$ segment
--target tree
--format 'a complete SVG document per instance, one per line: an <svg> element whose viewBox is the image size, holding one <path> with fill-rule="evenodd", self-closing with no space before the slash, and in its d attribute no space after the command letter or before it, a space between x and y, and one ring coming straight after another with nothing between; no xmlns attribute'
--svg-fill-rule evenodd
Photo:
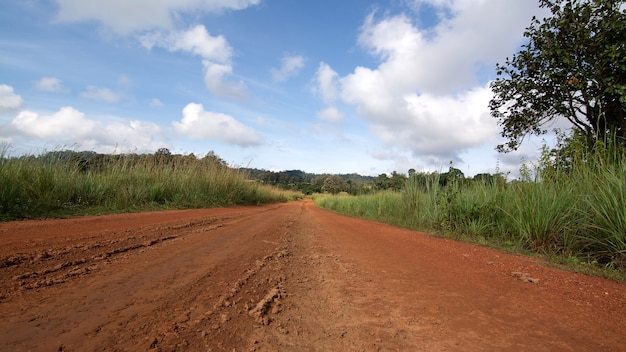
<svg viewBox="0 0 626 352"><path fill-rule="evenodd" d="M201 160L206 163L208 164L212 164L217 165L221 167L227 167L228 165L229 164L220 157L212 150L210 150Z"/></svg>
<svg viewBox="0 0 626 352"><path fill-rule="evenodd" d="M329 193L336 194L347 189L347 184L345 180L338 176L334 175L325 178L321 191Z"/></svg>
<svg viewBox="0 0 626 352"><path fill-rule="evenodd" d="M397 173L396 171L392 171L392 176L389 180L388 184L389 188L391 188L395 191L400 191L405 186L407 178L404 174Z"/></svg>
<svg viewBox="0 0 626 352"><path fill-rule="evenodd" d="M173 155L172 154L168 148L159 148L154 154L154 160L155 160L157 164L162 165L169 164L171 163L173 159Z"/></svg>
<svg viewBox="0 0 626 352"><path fill-rule="evenodd" d="M463 173L460 169L454 168L451 163L450 167L448 172L440 174L439 182L442 187L444 187L450 184L464 180L465 177Z"/></svg>
<svg viewBox="0 0 626 352"><path fill-rule="evenodd" d="M386 173L382 173L377 177L373 180L374 185L377 189L382 190L389 188L389 179Z"/></svg>
<svg viewBox="0 0 626 352"><path fill-rule="evenodd" d="M540 7L550 9L552 16L541 20L534 18L524 34L530 40L510 61L507 57L504 65L497 64L497 79L490 85L495 95L489 104L492 116L497 119L502 127L501 135L509 141L497 147L499 151L515 151L527 135L545 135L547 123L564 117L592 143L596 139L604 139L608 134L626 138L626 8L623 0L540 0Z"/></svg>

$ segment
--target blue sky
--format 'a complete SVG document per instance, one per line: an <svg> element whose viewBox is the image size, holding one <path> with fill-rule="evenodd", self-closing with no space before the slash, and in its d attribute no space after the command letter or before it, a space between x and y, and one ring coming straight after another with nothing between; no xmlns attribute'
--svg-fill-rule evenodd
<svg viewBox="0 0 626 352"><path fill-rule="evenodd" d="M493 148L501 141L496 121L488 115L489 81L495 78L495 64L513 55L523 41L523 32L533 16L541 14L536 0L332 0L301 1L291 0L26 0L0 2L0 138L11 154L36 153L67 148L108 153L151 153L164 146L175 153L202 155L212 150L232 165L274 170L298 169L315 173L355 173L374 175L413 168L419 171L447 170L450 160L468 176L483 172L508 171L515 173L521 160L536 160L541 140L530 140L517 152L500 156Z"/></svg>

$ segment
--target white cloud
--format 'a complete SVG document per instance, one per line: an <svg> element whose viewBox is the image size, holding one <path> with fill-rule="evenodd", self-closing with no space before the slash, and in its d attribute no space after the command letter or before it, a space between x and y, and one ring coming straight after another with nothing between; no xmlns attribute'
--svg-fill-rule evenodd
<svg viewBox="0 0 626 352"><path fill-rule="evenodd" d="M178 38L173 41L173 50L187 51L206 59L221 62L228 62L230 59L232 54L232 50L225 38L221 36L214 37L209 34L203 25L198 25L187 31L177 33Z"/></svg>
<svg viewBox="0 0 626 352"><path fill-rule="evenodd" d="M75 22L95 21L114 32L122 35L152 29L171 29L183 13L210 12L219 12L225 10L240 10L260 3L261 0L164 0L160 1L148 0L92 0L88 1L80 0L56 0L59 6L59 10L56 17L56 21L68 23Z"/></svg>
<svg viewBox="0 0 626 352"><path fill-rule="evenodd" d="M23 101L20 95L14 94L14 87L4 84L0 84L0 111L8 111L12 110L17 109L21 106Z"/></svg>
<svg viewBox="0 0 626 352"><path fill-rule="evenodd" d="M281 67L277 69L271 69L272 76L275 81L284 81L292 77L297 75L304 66L304 57L299 55L293 56L286 56L282 58L281 63Z"/></svg>
<svg viewBox="0 0 626 352"><path fill-rule="evenodd" d="M342 112L341 112L335 107L331 106L317 113L318 118L332 122L340 122L342 121L344 116Z"/></svg>
<svg viewBox="0 0 626 352"><path fill-rule="evenodd" d="M498 0L482 0L473 2L472 6L463 5L468 1L445 1L451 4L455 12L453 17L444 19L433 29L421 30L413 24L410 18L404 15L389 17L376 21L373 13L366 18L358 43L383 61L378 68L384 79L380 83L387 89L399 91L416 88L423 92L442 94L457 92L482 83L476 72L480 65L493 68L496 63L512 53L520 42L524 28L529 24L532 16L539 12L537 2L520 0L503 2Z"/></svg>
<svg viewBox="0 0 626 352"><path fill-rule="evenodd" d="M171 52L181 51L190 53L201 57L204 59L219 62L229 62L232 55L232 49L224 36L212 36L206 29L204 25L197 25L185 31L172 31L167 34L160 32L154 32L143 35L139 37L140 44L149 50L156 46L166 49Z"/></svg>
<svg viewBox="0 0 626 352"><path fill-rule="evenodd" d="M86 91L80 93L80 96L93 100L101 101L105 102L112 103L120 101L122 97L121 94L117 93L113 91L108 88L102 88L91 85L87 87Z"/></svg>
<svg viewBox="0 0 626 352"><path fill-rule="evenodd" d="M113 119L103 121L87 117L84 113L72 107L63 107L53 114L42 114L31 111L22 111L11 121L7 130L11 134L2 136L14 140L20 138L30 140L34 140L40 143L52 143L56 145L77 145L83 149L106 153L133 150L147 152L152 152L166 143L161 135L161 130L159 126L150 122L133 120Z"/></svg>
<svg viewBox="0 0 626 352"><path fill-rule="evenodd" d="M198 140L205 139L217 139L229 143L245 147L260 144L260 138L253 129L246 126L229 115L204 110L203 104L190 103L182 110L183 116L181 120L172 123L174 129L177 133L187 135L189 138Z"/></svg>
<svg viewBox="0 0 626 352"><path fill-rule="evenodd" d="M378 19L372 14L365 19L358 42L381 62L376 68L356 67L352 73L343 77L321 79L326 71L326 77L335 77L331 68L321 65L316 76L320 92L333 92L333 84L327 84L328 89L322 89L323 83L338 80L340 90L339 95L344 102L355 106L358 115L370 123L371 132L389 147L396 147L431 165L447 164L449 160L460 161L464 151L491 143L497 144L498 129L495 120L489 116L488 102L492 96L483 69L495 67L495 63L512 53L522 40L523 30L538 11L537 2L521 0L503 2L499 0L418 0L442 8L440 23L431 28L419 29L406 14ZM331 100L333 94L327 93L324 100Z"/></svg>
<svg viewBox="0 0 626 352"><path fill-rule="evenodd" d="M104 125L102 133L98 134L95 141L98 145L107 147L112 152L123 152L127 151L148 152L154 152L159 148L166 147L168 143L163 136L160 126L148 121L132 120L116 120Z"/></svg>
<svg viewBox="0 0 626 352"><path fill-rule="evenodd" d="M141 44L149 50L156 46L163 48L171 52L181 51L190 53L201 57L204 70L204 81L208 89L214 94L227 97L238 100L244 99L247 95L247 87L243 81L232 81L227 78L232 75L232 66L231 62L232 50L226 39L222 36L211 36L203 25L197 25L185 31L174 31L166 35L159 32L150 33L139 38Z"/></svg>
<svg viewBox="0 0 626 352"><path fill-rule="evenodd" d="M325 102L329 104L336 100L338 96L338 82L339 76L327 63L321 62L317 71L316 72L314 80L315 84L313 88L314 92L320 95Z"/></svg>
<svg viewBox="0 0 626 352"><path fill-rule="evenodd" d="M490 116L487 105L492 93L488 87L481 87L456 96L436 96L428 94L412 94L396 100L397 107L389 112L396 115L394 120L384 120L380 119L374 122L372 132L388 145L394 145L410 151L417 157L426 157L439 163L451 160L459 161L461 152L469 148L477 147L486 142L495 141L498 131L496 121Z"/></svg>
<svg viewBox="0 0 626 352"><path fill-rule="evenodd" d="M63 91L63 87L60 79L52 77L43 77L35 83L35 87L37 90L51 92L58 92Z"/></svg>
<svg viewBox="0 0 626 352"><path fill-rule="evenodd" d="M87 119L83 113L71 107L62 107L59 111L51 115L41 115L35 112L29 111L21 111L11 122L12 126L24 134L44 139L49 138L74 138L87 135L93 131L97 130L97 122L93 120Z"/></svg>
<svg viewBox="0 0 626 352"><path fill-rule="evenodd" d="M248 94L247 87L243 81L234 81L228 80L225 78L232 74L232 66L228 64L215 63L204 59L203 64L205 73L204 77L204 81L208 89L215 95L228 97L237 100L242 100L246 98Z"/></svg>

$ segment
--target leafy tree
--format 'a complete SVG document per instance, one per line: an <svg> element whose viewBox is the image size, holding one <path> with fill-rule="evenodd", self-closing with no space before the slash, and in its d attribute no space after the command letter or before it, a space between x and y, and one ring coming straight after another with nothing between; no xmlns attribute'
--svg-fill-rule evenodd
<svg viewBox="0 0 626 352"><path fill-rule="evenodd" d="M386 173L382 173L377 177L373 180L374 185L377 189L382 190L389 188L389 179Z"/></svg>
<svg viewBox="0 0 626 352"><path fill-rule="evenodd" d="M155 153L155 155L159 155L170 156L172 155L171 151L167 148L159 148Z"/></svg>
<svg viewBox="0 0 626 352"><path fill-rule="evenodd" d="M497 64L498 78L490 85L495 97L489 103L492 117L497 118L502 128L501 135L508 139L507 143L498 146L499 151L515 151L528 134L540 135L546 133L547 123L564 117L586 137L590 146L596 138L603 140L608 134L626 138L626 8L624 0L540 0L540 7L549 9L552 15L542 20L534 18L524 34L529 40L511 60L507 58L504 65Z"/></svg>
<svg viewBox="0 0 626 352"><path fill-rule="evenodd" d="M481 174L476 174L473 178L474 181L488 185L492 185L494 181L494 177L492 174L486 173L479 173Z"/></svg>
<svg viewBox="0 0 626 352"><path fill-rule="evenodd" d="M404 174L397 173L396 171L393 171L388 183L390 188L391 188L395 191L399 191L404 188L407 178Z"/></svg>
<svg viewBox="0 0 626 352"><path fill-rule="evenodd" d="M211 150L201 159L205 162L211 164L215 164L219 165L223 167L227 167L228 165L229 164L220 157L212 150Z"/></svg>
<svg viewBox="0 0 626 352"><path fill-rule="evenodd" d="M173 155L169 149L167 148L159 148L154 154L154 159L158 165L162 165L169 164L173 161Z"/></svg>
<svg viewBox="0 0 626 352"><path fill-rule="evenodd" d="M329 193L336 194L347 189L347 185L346 181L339 176L334 175L326 177L320 191Z"/></svg>
<svg viewBox="0 0 626 352"><path fill-rule="evenodd" d="M465 179L464 173L459 169L455 168L451 165L450 164L449 170L448 172L440 174L439 182L442 187L444 187L452 183L459 182Z"/></svg>

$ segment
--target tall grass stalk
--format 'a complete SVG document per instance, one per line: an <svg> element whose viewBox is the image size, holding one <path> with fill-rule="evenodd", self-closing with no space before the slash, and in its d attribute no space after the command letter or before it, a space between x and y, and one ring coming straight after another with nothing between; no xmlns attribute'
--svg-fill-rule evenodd
<svg viewBox="0 0 626 352"><path fill-rule="evenodd" d="M43 217L81 213L104 213L160 209L213 207L261 204L288 200L297 195L260 185L247 179L246 175L220 163L192 158L176 158L167 163L161 163L154 158L132 155L118 156L87 170L78 162L37 157L8 158L0 154L0 220L6 220Z"/></svg>
<svg viewBox="0 0 626 352"><path fill-rule="evenodd" d="M572 178L575 183L574 187L580 190L580 199L575 210L577 217L581 219L581 224L578 235L578 240L583 247L585 253L594 253L593 258L604 265L626 268L626 157L624 150L614 149L603 150L604 145L599 145L594 154L586 155L586 163L588 167L575 169Z"/></svg>
<svg viewBox="0 0 626 352"><path fill-rule="evenodd" d="M386 193L363 196L322 197L315 200L319 206L349 215L375 219L410 228L443 232L475 241L542 253L552 256L599 264L626 272L626 157L623 147L616 147L610 143L601 143L590 151L586 149L568 151L567 160L551 159L546 150L540 164L531 168L526 165L523 169L527 176L522 181L486 183L467 179L442 186L435 175L417 175L409 178L403 191L396 196Z"/></svg>
<svg viewBox="0 0 626 352"><path fill-rule="evenodd" d="M512 235L509 241L515 241L517 245L532 250L549 253L557 253L563 251L572 252L571 235L575 225L574 207L576 200L571 188L562 186L552 183L533 183L516 184L505 195L506 201L499 206L507 216L506 222L510 224L510 231Z"/></svg>
<svg viewBox="0 0 626 352"><path fill-rule="evenodd" d="M437 202L438 196L441 189L439 181L439 174L434 174L433 177L412 177L407 180L405 187L402 193L406 211L409 215L407 218L409 227L416 228L435 228L440 222L441 216Z"/></svg>

